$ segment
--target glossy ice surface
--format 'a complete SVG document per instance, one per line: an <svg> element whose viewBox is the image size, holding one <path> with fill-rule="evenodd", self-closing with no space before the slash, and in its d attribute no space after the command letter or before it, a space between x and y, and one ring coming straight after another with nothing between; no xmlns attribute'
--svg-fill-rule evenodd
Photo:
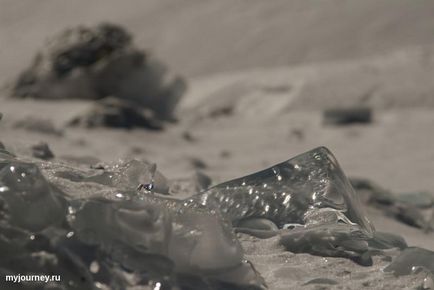
<svg viewBox="0 0 434 290"><path fill-rule="evenodd" d="M352 187L331 152L326 147L320 147L269 168L250 175L220 184L204 192L199 198L202 204L215 202L224 214L234 222L253 217L262 217L275 222L280 228L286 224L319 224L339 221L357 224L368 233L372 233L374 229L372 225L365 215L356 195Z"/></svg>
<svg viewBox="0 0 434 290"><path fill-rule="evenodd" d="M419 268L423 269L430 272L434 275L434 252L429 250L424 249L415 247L411 247L404 249L402 253L397 257L393 261L389 266L385 268L385 272L392 272L396 275L408 275L420 270Z"/></svg>
<svg viewBox="0 0 434 290"><path fill-rule="evenodd" d="M99 288L124 289L129 285L145 285L169 289L175 285L192 289L245 289L260 289L265 287L263 279L244 258L243 250L231 226L259 232L265 237L280 235L280 243L289 251L325 256L345 257L364 265L372 263L369 252L369 243L386 247L403 244L394 237L383 236L381 241L375 238L373 227L365 215L350 184L333 156L326 148L321 147L257 173L218 185L184 200L179 200L156 193L168 190L165 180L152 164L135 160L88 172L49 162L41 162L42 172L34 163L24 162L4 151L0 152L0 273L20 273L32 265L36 271L62 273L66 278L57 286L69 289L93 289L97 284ZM33 284L26 289L41 289Z"/></svg>
<svg viewBox="0 0 434 290"><path fill-rule="evenodd" d="M170 289L176 285L182 287L193 285L193 289L212 289L225 285L229 287L248 287L259 289L263 287L263 280L251 265L244 260L241 247L233 232L230 224L222 222L221 216L200 205L193 208L185 207L184 202L155 195L148 190L159 189L154 166L137 161L121 163L96 174L90 174L60 166L51 173L50 163L44 163L44 169L58 185L71 184L66 195L47 180L35 164L21 161L6 153L2 153L0 163L0 273L25 273L29 271L40 273L54 273L62 275L62 281L54 284L61 289L125 289L129 285L145 285L157 289ZM80 190L89 187L101 192L102 196L94 196L75 198L72 195L82 196ZM19 285L25 289L45 289L42 283L26 283ZM140 181L153 185L139 191L134 190ZM113 192L113 195L104 196L103 192Z"/></svg>

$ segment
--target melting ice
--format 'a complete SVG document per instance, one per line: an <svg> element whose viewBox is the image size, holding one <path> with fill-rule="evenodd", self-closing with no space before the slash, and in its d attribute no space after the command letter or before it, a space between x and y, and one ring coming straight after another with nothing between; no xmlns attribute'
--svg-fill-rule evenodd
<svg viewBox="0 0 434 290"><path fill-rule="evenodd" d="M65 278L56 286L70 289L92 289L104 287L123 289L135 285L146 285L166 289L176 286L192 289L214 289L219 288L242 289L263 289L265 285L260 275L244 258L242 249L232 227L265 237L279 234L281 243L289 251L350 258L361 264L370 264L370 246L387 247L402 244L400 240L386 235L378 235L364 214L353 189L333 156L326 148L320 147L262 171L218 185L184 200L179 200L145 191L136 191L137 185L145 183L153 184L152 191L167 193L167 184L151 164L134 160L91 173L76 169L63 167L52 162L43 162L43 173L50 177L48 182L36 165L21 161L6 152L0 153L0 273L21 273L27 270L60 274ZM117 192L113 196L100 194L98 190ZM40 285L30 284L26 289L41 289ZM83 190L93 193L86 197L82 195Z"/></svg>

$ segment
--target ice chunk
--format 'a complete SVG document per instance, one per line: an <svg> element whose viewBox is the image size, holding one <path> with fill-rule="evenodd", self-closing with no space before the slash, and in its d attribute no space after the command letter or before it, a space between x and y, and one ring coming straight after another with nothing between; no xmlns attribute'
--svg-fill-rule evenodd
<svg viewBox="0 0 434 290"><path fill-rule="evenodd" d="M139 253L143 253L166 254L168 250L168 243L171 232L171 222L170 217L163 208L137 200L113 201L111 200L94 198L85 201L78 210L72 212L68 218L72 227L80 239L88 244L99 245L103 248L113 250L117 247L130 246Z"/></svg>
<svg viewBox="0 0 434 290"><path fill-rule="evenodd" d="M404 238L398 235L397 235L390 233L376 231L375 233L374 231L373 237L368 240L369 247L372 249L385 249L398 248L402 250L403 249L407 248L408 246Z"/></svg>
<svg viewBox="0 0 434 290"><path fill-rule="evenodd" d="M390 265L383 270L387 272L393 272L396 276L403 275L408 275L421 268L430 272L434 275L434 252L426 249L415 247L410 247L403 250L398 257L396 257Z"/></svg>
<svg viewBox="0 0 434 290"><path fill-rule="evenodd" d="M176 263L181 272L193 272L199 270L208 272L213 271L232 268L240 265L243 258L243 253L241 247L230 226L222 221L221 217L217 213L213 214L204 209L198 207L194 209L183 209L174 215L173 224L173 232L170 243L169 255Z"/></svg>
<svg viewBox="0 0 434 290"><path fill-rule="evenodd" d="M223 214L233 222L252 217L267 218L281 227L286 224L319 224L340 222L357 224L367 233L372 233L374 229L372 225L365 215L357 196L332 153L326 147L319 147L289 160L250 175L223 183L211 188L195 198L203 204L217 203Z"/></svg>
<svg viewBox="0 0 434 290"><path fill-rule="evenodd" d="M173 265L178 273L199 274L206 275L234 269L243 266L243 251L230 226L223 222L218 214L209 213L207 208L196 207L185 208L184 202L162 198L150 195L132 199L116 201L98 198L83 200L82 204L72 209L68 219L78 239L89 245L97 246L125 268L136 271L154 272L166 275L171 275Z"/></svg>
<svg viewBox="0 0 434 290"><path fill-rule="evenodd" d="M167 194L169 190L167 180L156 168L156 164L145 161L133 159L128 161L122 161L113 165L102 168L104 172L92 173L84 172L77 170L66 169L65 171L58 171L54 173L55 176L75 182L94 182L108 187L112 187L121 190L136 190L139 185L146 190L163 194Z"/></svg>
<svg viewBox="0 0 434 290"><path fill-rule="evenodd" d="M321 256L341 257L348 258L362 265L372 265L372 260L370 255L367 241L368 237L359 227L347 224L331 224L326 226L322 225L318 226L313 226L305 228L303 227L287 231L281 234L280 242L288 250L295 253L308 253Z"/></svg>
<svg viewBox="0 0 434 290"><path fill-rule="evenodd" d="M55 189L48 183L41 173L36 165L17 161L9 161L0 166L0 202L3 206L0 209L0 214L3 214L11 225L15 226L35 232L40 231L51 225L60 223L65 219L66 206L65 202L60 195L55 193Z"/></svg>

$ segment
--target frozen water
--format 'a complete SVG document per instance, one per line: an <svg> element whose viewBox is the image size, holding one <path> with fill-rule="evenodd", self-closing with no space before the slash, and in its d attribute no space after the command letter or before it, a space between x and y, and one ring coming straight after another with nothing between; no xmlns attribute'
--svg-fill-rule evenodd
<svg viewBox="0 0 434 290"><path fill-rule="evenodd" d="M243 251L232 227L267 237L279 234L279 241L288 251L324 256L345 257L365 266L372 263L370 249L406 248L405 242L397 236L377 233L365 215L352 188L332 154L326 149L321 147L254 174L218 185L184 200L178 200L157 193L168 191L167 182L152 163L134 160L87 171L72 168L50 162L41 161L43 172L50 177L48 182L35 164L21 161L4 151L0 157L0 271L14 273L28 269L23 265L40 265L34 269L41 272L58 271L68 279L64 283L74 282L76 289L91 289L96 282L113 289L124 289L127 284L153 285L160 282L161 287L202 285L203 289L249 287L256 289L263 287L263 280L250 264L245 261ZM102 192L111 191L114 195L82 195L81 191L95 188ZM68 195L57 189L51 182L63 187L65 180L69 182Z"/></svg>
<svg viewBox="0 0 434 290"><path fill-rule="evenodd" d="M134 161L114 165L101 174L89 177L72 169L67 175L64 170L60 175L75 180L79 192L81 184L95 183L116 189L118 193L114 199L98 197L76 199L65 195L46 180L36 165L20 161L9 155L0 158L0 211L2 218L0 224L0 272L15 274L31 270L42 273L60 273L64 280L58 285L72 289L93 289L95 282L113 289L124 289L127 284L140 284L144 285L160 283L161 289L194 281L211 289L215 283L227 285L247 285L260 290L263 280L250 265L244 261L242 249L229 224L224 222L218 212L210 212L203 206L185 207L184 201L163 198L150 191L129 190L138 183L165 184L160 181L156 183L155 165ZM41 285L30 285L28 289L39 289Z"/></svg>
<svg viewBox="0 0 434 290"><path fill-rule="evenodd" d="M13 161L5 163L0 163L0 203L4 205L0 212L11 225L35 232L40 231L51 225L61 223L65 217L66 205L62 197L55 193L55 189L47 182L36 165L22 162Z"/></svg>
<svg viewBox="0 0 434 290"><path fill-rule="evenodd" d="M372 233L374 229L372 225L365 215L360 203L352 187L332 153L326 147L320 147L253 174L220 184L204 192L196 198L203 203L213 203L218 204L220 209L232 222L236 223L243 219L255 217L260 218L267 218L282 227L286 224L320 224L341 222L359 225L368 234Z"/></svg>
<svg viewBox="0 0 434 290"><path fill-rule="evenodd" d="M409 247L404 249L398 257L396 257L390 265L383 270L387 272L392 272L396 275L408 275L414 273L418 268L422 268L430 272L434 275L434 252L426 249L415 247Z"/></svg>

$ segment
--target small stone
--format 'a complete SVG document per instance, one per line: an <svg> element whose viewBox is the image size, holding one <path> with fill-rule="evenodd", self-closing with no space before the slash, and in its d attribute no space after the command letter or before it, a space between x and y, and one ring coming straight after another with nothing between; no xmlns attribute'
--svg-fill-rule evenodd
<svg viewBox="0 0 434 290"><path fill-rule="evenodd" d="M197 140L197 138L190 133L192 132L186 131L185 130L182 134L182 138L187 141L190 142L196 142Z"/></svg>
<svg viewBox="0 0 434 290"><path fill-rule="evenodd" d="M234 107L231 105L227 105L229 106L225 106L217 108L216 108L209 112L209 117L213 118L226 117L230 116L234 114Z"/></svg>
<svg viewBox="0 0 434 290"><path fill-rule="evenodd" d="M290 137L293 138L298 141L303 140L305 138L305 134L303 130L299 128L293 128L290 132Z"/></svg>
<svg viewBox="0 0 434 290"><path fill-rule="evenodd" d="M324 124L329 125L339 125L362 124L372 123L372 109L365 107L354 107L352 108L337 108L325 110L323 113L323 120Z"/></svg>
<svg viewBox="0 0 434 290"><path fill-rule="evenodd" d="M31 147L33 157L45 160L47 160L51 159L55 157L48 145L47 143L41 142Z"/></svg>
<svg viewBox="0 0 434 290"><path fill-rule="evenodd" d="M207 188L211 185L212 181L212 179L207 175L201 171L196 171L193 177L193 180L196 185L196 189L198 192Z"/></svg>
<svg viewBox="0 0 434 290"><path fill-rule="evenodd" d="M139 128L144 128L154 130L162 130L162 123L158 120L153 112L147 109L139 107L132 103L115 98L109 97L95 103L93 107L82 115L76 117L69 122L69 125L79 127L92 128L101 127L122 128L126 129Z"/></svg>
<svg viewBox="0 0 434 290"><path fill-rule="evenodd" d="M197 169L206 169L208 167L206 163L202 160L198 158L194 157L193 156L190 160L192 166Z"/></svg>
<svg viewBox="0 0 434 290"><path fill-rule="evenodd" d="M229 158L231 156L231 152L227 150L222 150L220 153L220 157L223 158Z"/></svg>

